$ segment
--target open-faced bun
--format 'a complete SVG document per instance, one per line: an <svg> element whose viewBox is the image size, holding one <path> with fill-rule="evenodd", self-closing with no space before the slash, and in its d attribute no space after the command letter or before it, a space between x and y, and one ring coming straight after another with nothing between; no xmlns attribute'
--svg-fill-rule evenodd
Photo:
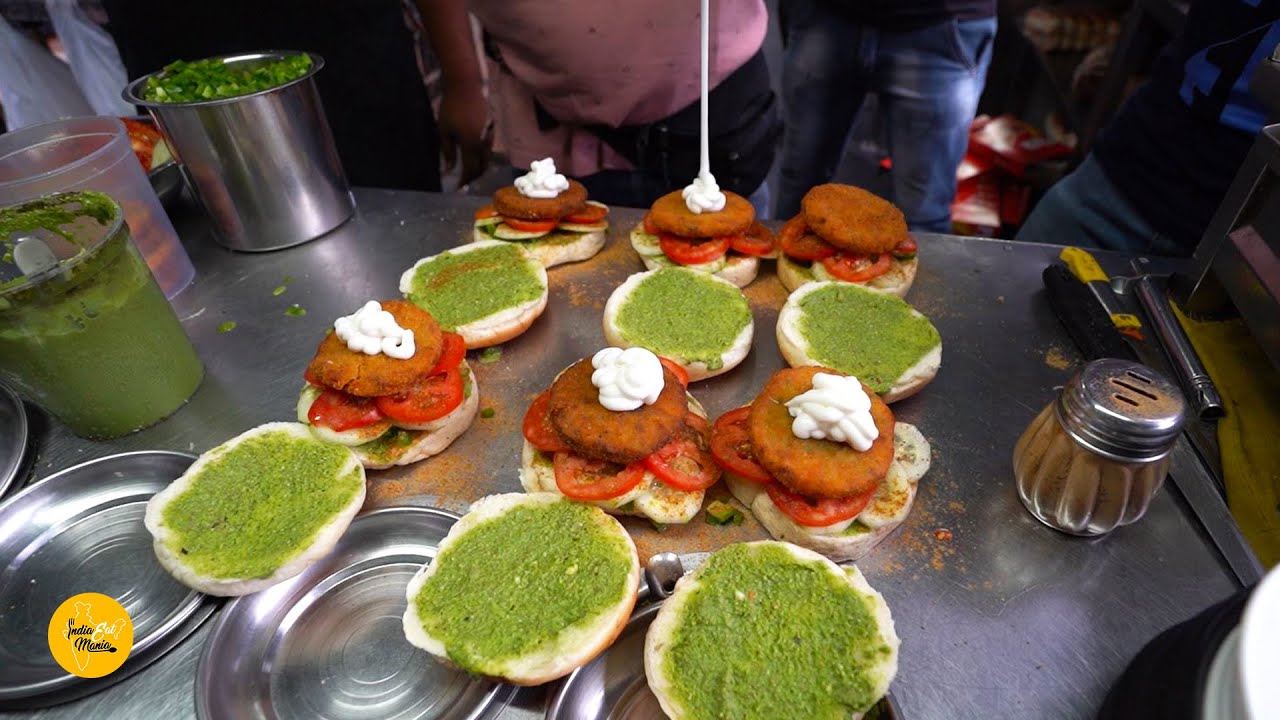
<svg viewBox="0 0 1280 720"><path fill-rule="evenodd" d="M778 346L785 360L791 367L818 366L828 366L854 376L862 375L857 368L839 366L830 362L819 361L810 354L809 344L802 330L803 324L801 320L803 312L799 304L808 294L834 284L829 282L812 282L806 284L790 295L779 314L775 330ZM940 369L942 346L940 339L937 344L921 354L918 360L904 371L881 396L886 403L892 403L915 394L932 381ZM912 315L924 318L922 314L912 309Z"/></svg>
<svg viewBox="0 0 1280 720"><path fill-rule="evenodd" d="M670 720L708 720L721 717L760 720L784 717L858 720L886 694L898 671L899 640L889 606L855 566L842 567L810 550L783 542L758 541L730 545L712 554L696 571L682 577L651 623L645 638L644 661L647 684ZM739 648L753 641L770 645L765 651L729 656L724 662L730 669L720 672L699 665L707 655L690 651L692 647ZM785 628L788 614L819 611L827 613L802 628ZM839 646L843 652L829 653L814 650L816 642ZM849 707L855 697L862 707Z"/></svg>
<svg viewBox="0 0 1280 720"><path fill-rule="evenodd" d="M317 531L299 545L269 574L263 577L229 577L213 576L197 568L183 549L174 549L180 535L165 520L165 510L200 482L231 482L226 475L220 477L205 475L206 470L216 465L247 442L267 436L290 443L309 444L320 443L302 423L275 422L255 427L202 454L182 475L148 502L143 523L154 539L153 546L160 564L182 584L204 593L219 596L241 596L262 590L297 575L332 549L362 506L365 498L365 473L354 454L344 450L348 457L332 474L332 483L351 483L351 497L343 506L328 514ZM253 483L287 482L289 478L265 470L253 477ZM247 525L252 525L255 508L242 503L229 505L224 512L241 512L250 515ZM325 445L327 452L337 452L338 446ZM216 525L204 532L217 533Z"/></svg>
<svg viewBox="0 0 1280 720"><path fill-rule="evenodd" d="M519 245L531 256L548 268L553 266L587 260L596 255L605 245L607 236L605 231L593 231L584 233L574 233L579 236L573 240L566 239L561 235L553 233L556 237L552 240L535 239L522 241L503 241ZM485 242L494 240L480 228L474 228L473 237L475 242Z"/></svg>
<svg viewBox="0 0 1280 720"><path fill-rule="evenodd" d="M666 267L632 275L612 292L605 305L603 316L603 330L607 343L612 346L626 348L639 345L676 363L686 370L691 382L713 377L729 371L741 363L750 352L754 330L754 320L747 300L732 283L716 275L710 275L703 278L692 274L696 271ZM636 342L629 338L618 322L619 313L627 301L642 284L652 279L658 272L669 273L680 272L699 279L719 283L726 288L733 287L735 302L740 298L741 307L746 309L747 322L731 343L723 349L717 362L690 360L671 348L665 348L649 343ZM673 313L678 311L683 298L673 297L671 307Z"/></svg>
<svg viewBox="0 0 1280 720"><path fill-rule="evenodd" d="M907 260L894 259L888 272L867 282L853 284L905 298L916 277L918 266L918 257ZM799 264L783 253L779 253L777 268L778 278L789 292L793 292L806 283L817 281L833 281L842 282L833 277L817 261L808 267Z"/></svg>
<svg viewBox="0 0 1280 720"><path fill-rule="evenodd" d="M553 506L567 502L562 497L546 493L527 494L513 493L485 497L472 504L470 511L454 525L439 546L436 558L417 573L406 588L407 606L402 622L408 642L427 651L444 664L518 685L538 685L560 678L588 662L612 643L628 621L637 596L640 571L639 560L631 538L617 520L593 508L580 507L572 513L586 513L585 519L576 516L574 532L599 533L599 537L628 556L626 567L613 563L620 571L616 577L597 577L568 565L560 571L575 578L571 582L607 582L621 585L617 602L588 614L586 610L545 638L538 638L530 651L516 657L492 657L472 644L467 635L467 627L485 626L485 632L529 633L524 614L539 612L540 606L502 608L501 612L487 612L466 627L453 627L428 600L423 602L423 590L449 563L466 563L468 585L484 590L498 583L521 583L520 574L494 574L485 558L473 557L474 549L465 547L471 533L519 509L551 513ZM532 574L547 569L531 567L535 563L556 563L561 559L530 543L516 542L503 549L503 561L518 562Z"/></svg>
<svg viewBox="0 0 1280 720"><path fill-rule="evenodd" d="M548 282L545 267L516 244L495 240L486 240L456 247L438 255L421 259L402 274L399 285L400 291L413 302L422 305L421 299L414 296L413 283L419 268L443 255L458 255L494 247L514 247L527 264L522 266L532 273L541 287L541 292L537 297L496 311L457 326L452 331L462 336L468 349L482 348L505 342L525 332L545 309L548 297ZM424 309L430 310L429 301Z"/></svg>
<svg viewBox="0 0 1280 720"><path fill-rule="evenodd" d="M893 532L909 514L915 498L919 481L931 466L931 446L915 426L899 422L895 424L894 441L895 456L887 474L867 507L851 526L844 528L842 523L834 530L800 525L779 510L762 486L725 471L724 476L727 485L736 499L749 509L774 538L811 549L837 562L856 561L866 555Z"/></svg>

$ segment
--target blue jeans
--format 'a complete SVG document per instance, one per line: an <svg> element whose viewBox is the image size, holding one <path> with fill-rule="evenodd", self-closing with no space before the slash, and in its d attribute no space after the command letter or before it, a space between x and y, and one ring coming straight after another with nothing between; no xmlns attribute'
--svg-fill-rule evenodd
<svg viewBox="0 0 1280 720"><path fill-rule="evenodd" d="M782 26L786 45L783 72L783 94L786 124L776 217L788 217L798 213L801 198L814 185L830 181L842 157L852 125L867 94L876 92L885 115L889 149L893 162L893 201L902 209L912 230L950 232L951 205L956 191L955 173L967 146L968 133L984 84L996 28L996 18L947 22L912 31L891 32L852 23L819 0L785 0Z"/></svg>
<svg viewBox="0 0 1280 720"><path fill-rule="evenodd" d="M1158 232L1130 204L1107 176L1091 153L1078 168L1054 185L1037 204L1018 232L1015 240L1063 245L1090 246L1131 253L1149 253L1163 255L1186 255L1188 250Z"/></svg>

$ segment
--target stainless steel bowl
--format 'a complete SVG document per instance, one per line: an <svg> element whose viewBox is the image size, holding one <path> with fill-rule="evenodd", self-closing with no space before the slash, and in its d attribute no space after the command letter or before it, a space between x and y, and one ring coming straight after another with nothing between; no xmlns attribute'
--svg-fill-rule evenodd
<svg viewBox="0 0 1280 720"><path fill-rule="evenodd" d="M313 78L325 63L318 55L310 54L314 66L306 75L282 85L242 96L184 103L153 102L142 97L146 82L160 72L136 79L123 90L124 99L147 109L166 139L189 187L211 216L220 242L235 251L265 251L294 246L324 234L345 222L354 213L354 203ZM277 60L299 53L283 51L269 51L220 57L228 65L246 65Z"/></svg>

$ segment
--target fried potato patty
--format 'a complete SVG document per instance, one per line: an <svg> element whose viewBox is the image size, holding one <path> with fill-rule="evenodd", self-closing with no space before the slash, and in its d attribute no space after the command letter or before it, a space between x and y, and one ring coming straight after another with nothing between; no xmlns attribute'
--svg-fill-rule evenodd
<svg viewBox="0 0 1280 720"><path fill-rule="evenodd" d="M623 464L636 462L661 448L684 423L688 405L683 387L673 373L664 367L664 387L656 403L630 411L617 412L606 409L598 401L598 389L590 382L594 369L588 357L572 365L557 378L550 389L548 412L551 424L572 450L588 458Z"/></svg>
<svg viewBox="0 0 1280 720"><path fill-rule="evenodd" d="M402 392L434 367L442 351L442 332L434 318L426 311L409 302L400 299L381 302L382 308L392 314L398 325L414 332L415 354L407 359L396 359L383 354L369 355L351 350L332 331L324 338L308 368L308 375L328 387L363 397L374 397Z"/></svg>
<svg viewBox="0 0 1280 720"><path fill-rule="evenodd" d="M802 199L802 214L808 227L816 234L831 244L846 251L862 254L874 254L890 252L901 241L909 237L903 213L891 203L869 192L853 186L838 184L825 184L813 187Z"/></svg>
<svg viewBox="0 0 1280 720"><path fill-rule="evenodd" d="M652 225L660 230L685 238L705 238L740 234L748 229L755 218L755 210L748 201L735 193L725 191L726 201L725 208L717 212L695 214L689 210L680 191L674 191L661 197L653 203L649 215Z"/></svg>
<svg viewBox="0 0 1280 720"><path fill-rule="evenodd" d="M812 377L818 373L844 375L837 371L820 367L785 368L772 376L751 406L748 423L748 434L757 459L776 479L795 493L812 498L842 498L872 490L883 480L894 457L894 418L891 410L875 393L863 386L871 400L871 413L879 434L868 451L860 452L846 444L827 440L797 438L792 431L792 418L785 403L812 388Z"/></svg>
<svg viewBox="0 0 1280 720"><path fill-rule="evenodd" d="M529 220L557 220L581 210L585 207L588 196L586 188L577 180L569 179L569 187L554 198L532 198L522 195L515 187L510 185L500 188L494 193L493 200L494 209L503 216Z"/></svg>

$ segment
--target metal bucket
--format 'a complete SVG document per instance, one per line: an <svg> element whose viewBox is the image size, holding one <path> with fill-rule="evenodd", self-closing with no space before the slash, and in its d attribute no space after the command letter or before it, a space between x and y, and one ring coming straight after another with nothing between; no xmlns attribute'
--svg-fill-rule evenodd
<svg viewBox="0 0 1280 720"><path fill-rule="evenodd" d="M313 65L308 73L286 84L247 95L197 102L176 103L147 101L142 96L146 81L158 72L132 81L122 93L127 101L147 108L164 135L186 181L213 220L218 240L228 248L241 251L267 251L298 245L338 227L354 213L354 203L313 77L324 66L323 58L310 53ZM226 64L250 64L292 56L296 52L268 51L221 57Z"/></svg>

